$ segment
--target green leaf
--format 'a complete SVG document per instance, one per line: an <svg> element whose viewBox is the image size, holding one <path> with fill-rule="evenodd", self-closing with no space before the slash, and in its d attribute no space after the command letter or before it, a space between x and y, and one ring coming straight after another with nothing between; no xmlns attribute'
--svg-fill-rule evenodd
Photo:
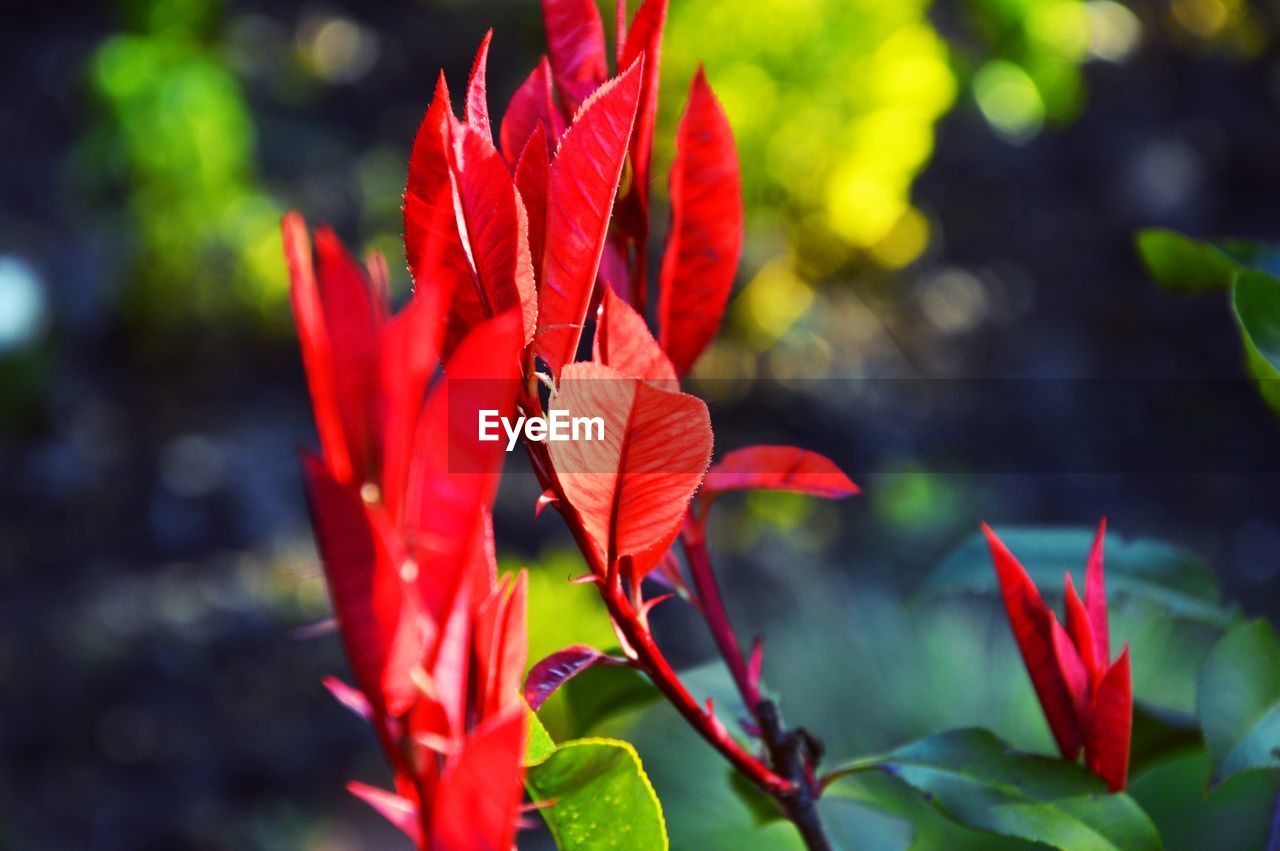
<svg viewBox="0 0 1280 851"><path fill-rule="evenodd" d="M536 765L546 759L556 748L555 743L533 710L526 707L529 720L529 734L526 748L525 761L525 766Z"/></svg>
<svg viewBox="0 0 1280 851"><path fill-rule="evenodd" d="M1138 252L1151 277L1164 287L1173 291L1193 293L1229 289L1241 268L1240 263L1226 252L1213 245L1190 238L1171 230L1149 229L1139 232L1137 239Z"/></svg>
<svg viewBox="0 0 1280 851"><path fill-rule="evenodd" d="M1195 717L1148 704L1141 701L1134 701L1130 755L1130 776L1135 776L1148 766L1164 760L1173 755L1201 746L1201 735Z"/></svg>
<svg viewBox="0 0 1280 851"><path fill-rule="evenodd" d="M1251 371L1258 380L1264 397L1274 407L1280 407L1280 280L1263 272L1248 270L1239 275L1233 288L1233 308L1239 325Z"/></svg>
<svg viewBox="0 0 1280 851"><path fill-rule="evenodd" d="M845 771L877 769L895 777L922 794L941 814L966 827L1073 851L1084 848L1106 851L1139 851L1162 848L1160 837L1144 811L1127 794L1108 794L1105 785L1078 765L1055 759L1018 753L984 729L963 729L942 733L906 746L878 759L858 761Z"/></svg>
<svg viewBox="0 0 1280 851"><path fill-rule="evenodd" d="M1150 540L1125 538L1110 532L1106 542L1106 578L1108 593L1112 599L1128 596L1152 602L1174 616L1221 627L1230 626L1238 619L1233 609L1223 603L1216 579L1199 557L1181 548ZM1000 537L1019 559L1041 592L1063 593L1065 572L1072 571L1080 585L1095 530L1071 528L1014 527L998 529ZM925 597L954 593L997 593L998 585L984 536L976 535L959 547L926 581L920 593Z"/></svg>
<svg viewBox="0 0 1280 851"><path fill-rule="evenodd" d="M1211 762L1211 785L1215 786L1231 776L1242 771L1280 768L1280 644L1271 625L1262 619L1238 626L1217 643L1203 662L1198 680L1198 711Z"/></svg>
<svg viewBox="0 0 1280 851"><path fill-rule="evenodd" d="M541 762L529 768L526 784L534 801L548 802L540 811L560 851L598 851L602 849L625 849L637 851L665 851L669 846L660 802L642 767L638 754L630 744L615 739L587 738L562 743Z"/></svg>

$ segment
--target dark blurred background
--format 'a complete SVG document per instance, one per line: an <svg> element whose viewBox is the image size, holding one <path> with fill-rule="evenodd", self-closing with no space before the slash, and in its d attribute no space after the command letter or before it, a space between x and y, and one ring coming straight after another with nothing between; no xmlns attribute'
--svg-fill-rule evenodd
<svg viewBox="0 0 1280 851"><path fill-rule="evenodd" d="M977 522L1091 525L1105 513L1115 534L1163 538L1201 553L1248 613L1280 614L1277 423L1245 382L1235 325L1222 298L1170 296L1147 281L1131 248L1136 228L1161 224L1204 236L1280 237L1280 5L1239 0L751 0L670 0L657 170L663 183L672 133L695 62L703 61L739 137L750 224L742 271L721 339L698 367L697 384L712 402L718 452L763 439L815 448L841 461L866 493L843 504L759 497L727 502L713 531L732 611L749 635L766 622L777 645L765 673L839 653L855 666L883 648L820 638L814 624L875 623L879 642L927 633L950 647L1009 647L993 612L925 618L901 602ZM484 30L495 27L489 80L496 115L543 49L538 3L132 0L114 4L6 4L0 43L0 671L0 847L20 849L335 849L396 847L392 831L341 790L346 778L383 779L372 737L321 689L322 675L346 670L335 637L318 628L328 609L305 518L295 451L315 442L290 316L277 221L287 207L335 226L354 250L382 249L404 290L399 208L409 144L441 67L458 92ZM554 650L565 611L560 581L575 569L555 519L530 520L534 488L514 455L497 522L507 561L536 565L533 653ZM848 747L893 744L895 718L933 693L877 692L878 709L838 711L839 681L825 715L859 728ZM710 657L710 646L692 619L676 611L659 623L675 657L689 665ZM925 681L935 667L955 678L953 657L925 654L898 667Z"/></svg>

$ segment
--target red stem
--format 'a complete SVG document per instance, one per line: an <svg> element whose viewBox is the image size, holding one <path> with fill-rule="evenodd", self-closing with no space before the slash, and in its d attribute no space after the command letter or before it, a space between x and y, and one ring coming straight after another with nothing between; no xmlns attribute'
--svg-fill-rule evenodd
<svg viewBox="0 0 1280 851"><path fill-rule="evenodd" d="M760 695L758 688L753 684L739 643L728 617L716 578L711 565L705 542L705 527L693 514L691 508L680 536L701 610L721 655L727 666L748 711L756 719Z"/></svg>
<svg viewBox="0 0 1280 851"><path fill-rule="evenodd" d="M780 798L794 796L796 785L771 770L763 761L744 750L711 713L703 708L684 686L653 638L652 634L619 584L605 582L608 571L597 548L568 502L558 480L553 474L545 444L526 441L525 445L541 486L555 495L558 508L593 574L598 577L602 600L636 657L636 662L664 696L694 729L742 773L770 795Z"/></svg>

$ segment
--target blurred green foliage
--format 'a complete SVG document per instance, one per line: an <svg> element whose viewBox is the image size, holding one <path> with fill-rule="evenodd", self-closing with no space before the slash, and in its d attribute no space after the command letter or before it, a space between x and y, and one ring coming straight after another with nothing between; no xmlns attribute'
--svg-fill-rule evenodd
<svg viewBox="0 0 1280 851"><path fill-rule="evenodd" d="M281 206L258 186L254 158L256 130L239 81L228 68L214 35L219 5L202 0L140 0L124 8L131 30L109 37L96 52L89 71L92 88L103 107L103 123L92 137L97 155L112 166L113 177L127 185L127 206L133 221L136 253L126 289L131 313L145 322L162 322L195 315L206 319L236 315L271 315L286 296L278 228Z"/></svg>

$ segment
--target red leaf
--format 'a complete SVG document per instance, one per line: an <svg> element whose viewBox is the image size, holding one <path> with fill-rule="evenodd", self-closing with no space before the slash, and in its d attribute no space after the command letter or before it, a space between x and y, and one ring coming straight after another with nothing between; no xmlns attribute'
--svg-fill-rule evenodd
<svg viewBox="0 0 1280 851"><path fill-rule="evenodd" d="M578 512L589 535L605 552L609 562L630 556L636 574L641 576L659 561L682 525L689 500L705 473L712 447L712 433L706 405L694 396L663 390L599 364L584 363L567 366L552 406L569 410L571 416L600 417L604 424L603 440L558 441L548 443L555 470L570 506Z"/></svg>
<svg viewBox="0 0 1280 851"><path fill-rule="evenodd" d="M646 0L636 14L630 33L625 35L625 44L620 55L619 67L628 67L640 56L644 55L644 74L639 101L640 105L631 147L631 159L633 171L633 185L641 204L641 209L647 211L648 207L651 156L659 93L661 40L667 13L668 0Z"/></svg>
<svg viewBox="0 0 1280 851"><path fill-rule="evenodd" d="M450 329L456 341L478 323L474 318L453 322L457 315L464 311L472 317L488 319L512 309L520 309L526 342L532 340L537 314L536 295L529 247L527 217L511 175L491 142L472 127L460 125L454 129L454 171L460 205L460 230L479 283L478 289L458 291L451 306Z"/></svg>
<svg viewBox="0 0 1280 851"><path fill-rule="evenodd" d="M527 711L522 707L515 712L487 720L467 739L460 755L450 761L441 778L433 810L431 833L431 848L452 851L505 851L512 848L519 820L523 778L522 758L524 751Z"/></svg>
<svg viewBox="0 0 1280 851"><path fill-rule="evenodd" d="M1076 648L1067 632L1054 615L1050 612L1050 622L1055 662L1071 697L1074 716L1081 729L1085 727L1089 712L1090 690L1090 672L1086 669Z"/></svg>
<svg viewBox="0 0 1280 851"><path fill-rule="evenodd" d="M545 250L538 296L539 333L537 349L555 376L575 356L592 293L636 109L641 68L633 65L624 74L600 87L583 106L562 139L549 176Z"/></svg>
<svg viewBox="0 0 1280 851"><path fill-rule="evenodd" d="M492 133L487 102L486 69L488 54L493 32L492 28L487 31L477 52L468 82L465 117L468 124L481 133L484 138L492 143Z"/></svg>
<svg viewBox="0 0 1280 851"><path fill-rule="evenodd" d="M477 616L475 653L477 670L483 672L484 680L480 686L475 700L482 718L499 714L518 702L520 695L520 684L525 665L527 651L525 625L527 601L527 572L521 571L512 582L508 576L480 606Z"/></svg>
<svg viewBox="0 0 1280 851"><path fill-rule="evenodd" d="M1096 656L1099 664L1103 664L1110 658L1108 618L1103 564L1104 558L1104 543L1107 519L1103 518L1099 525L1087 564L1085 586L1085 608L1087 612L1096 644Z"/></svg>
<svg viewBox="0 0 1280 851"><path fill-rule="evenodd" d="M613 665L626 664L627 660L612 656L585 645L572 645L545 657L531 668L524 684L524 699L534 711L539 710L542 705L559 687L582 671L597 665Z"/></svg>
<svg viewBox="0 0 1280 851"><path fill-rule="evenodd" d="M1129 655L1127 644L1120 657L1107 671L1093 698L1090 722L1086 732L1085 749L1088 768L1106 781L1112 792L1124 790L1127 780L1131 741L1133 704Z"/></svg>
<svg viewBox="0 0 1280 851"><path fill-rule="evenodd" d="M406 488L404 515L418 569L418 587L430 612L448 611L466 573L472 573L476 558L483 558L487 534L486 513L492 502L505 454L502 442L479 442L477 428L480 409L490 409L511 414L519 387L520 322L517 314L509 312L476 328L461 344L445 366L445 376L429 397L420 418ZM487 591L488 575L482 574L475 579Z"/></svg>
<svg viewBox="0 0 1280 851"><path fill-rule="evenodd" d="M566 109L571 113L607 77L608 71L603 24L594 0L543 0L543 13L546 30L550 63L556 80L566 96Z"/></svg>
<svg viewBox="0 0 1280 851"><path fill-rule="evenodd" d="M671 221L659 279L659 318L660 340L680 374L686 374L717 332L732 287L742 244L743 212L738 159L729 123L700 69L692 82L688 103L677 132L676 155L670 174Z"/></svg>
<svg viewBox="0 0 1280 851"><path fill-rule="evenodd" d="M1082 742L1082 735L1069 689L1058 666L1053 637L1054 618L1023 567L987 525L983 524L1012 630L1043 711L1062 755L1070 761L1078 756Z"/></svg>
<svg viewBox="0 0 1280 851"><path fill-rule="evenodd" d="M407 600L395 563L386 562L386 554L356 486L337 482L317 457L309 453L302 456L309 505L319 551L340 633L358 687L371 702L385 710L390 703L400 705L402 695L413 692L407 670L391 664Z"/></svg>
<svg viewBox="0 0 1280 851"><path fill-rule="evenodd" d="M441 327L439 306L431 302L441 294L436 290L427 289L418 293L384 326L381 341L382 452L383 461L380 481L381 497L390 517L399 522L405 483L418 415L431 380L437 369L438 335Z"/></svg>
<svg viewBox="0 0 1280 851"><path fill-rule="evenodd" d="M528 243L534 269L540 271L545 249L547 194L550 166L549 155L544 128L540 123L535 128L521 154L515 170L515 182L528 215Z"/></svg>
<svg viewBox="0 0 1280 851"><path fill-rule="evenodd" d="M605 289L599 310L593 348L593 360L617 370L627 376L648 380L659 388L679 392L679 383L673 366L649 331L644 319L611 289Z"/></svg>
<svg viewBox="0 0 1280 851"><path fill-rule="evenodd" d="M352 780L347 786L349 792L362 800L404 833L417 847L423 847L421 826L416 806L413 802L394 793Z"/></svg>
<svg viewBox="0 0 1280 851"><path fill-rule="evenodd" d="M859 488L831 461L818 453L789 446L752 446L729 452L711 467L699 495L699 502L704 507L726 492L759 489L790 491L836 500L859 493Z"/></svg>
<svg viewBox="0 0 1280 851"><path fill-rule="evenodd" d="M357 689L334 677L330 676L323 679L322 683L338 702L352 712L366 721L371 721L373 717L373 707L367 697Z"/></svg>
<svg viewBox="0 0 1280 851"><path fill-rule="evenodd" d="M283 242L291 279L291 298L307 380L324 457L332 474L341 481L350 481L354 474L352 462L348 451L331 367L332 357L324 312L315 275L311 243L305 222L299 213L289 211L282 220Z"/></svg>
<svg viewBox="0 0 1280 851"><path fill-rule="evenodd" d="M1066 621L1066 629L1082 663L1088 674L1089 683L1095 687L1107 663L1105 658L1099 659L1096 654L1096 643L1084 606L1079 597L1070 574L1065 575Z"/></svg>
<svg viewBox="0 0 1280 851"><path fill-rule="evenodd" d="M503 155L510 165L515 165L537 127L541 125L547 137L548 149L553 150L564 131L565 122L555 101L550 68L547 59L543 57L536 68L512 96L500 126L499 135Z"/></svg>
<svg viewBox="0 0 1280 851"><path fill-rule="evenodd" d="M447 305L455 294L474 300L478 282L463 246L455 204L451 146L452 128L456 121L452 114L447 87L442 74L438 81L435 95L416 135L409 164L403 211L407 262L417 291L438 290L437 301ZM470 317L468 321L478 321L479 317ZM451 343L456 344L457 332Z"/></svg>

